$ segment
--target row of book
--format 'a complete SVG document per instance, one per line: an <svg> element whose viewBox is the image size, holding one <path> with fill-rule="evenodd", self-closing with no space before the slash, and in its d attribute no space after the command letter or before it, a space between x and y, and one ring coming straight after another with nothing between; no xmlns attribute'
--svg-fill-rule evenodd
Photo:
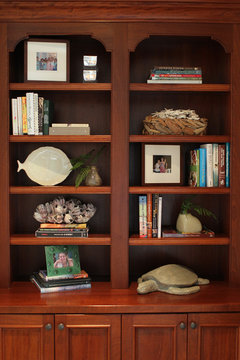
<svg viewBox="0 0 240 360"><path fill-rule="evenodd" d="M32 92L28 92L25 96L14 98L11 99L12 128L12 135L49 135L49 127L52 122L53 114L53 102L40 96L36 93Z"/></svg>
<svg viewBox="0 0 240 360"><path fill-rule="evenodd" d="M161 238L162 220L162 197L158 194L152 194L148 193L147 195L140 195L139 198L139 238Z"/></svg>
<svg viewBox="0 0 240 360"><path fill-rule="evenodd" d="M205 228L200 232L196 233L185 233L177 231L175 228L170 228L162 225L162 205L163 201L162 197L158 194L152 194L148 193L147 195L139 195L139 238L164 238L195 237L215 237L215 232L209 229Z"/></svg>
<svg viewBox="0 0 240 360"><path fill-rule="evenodd" d="M173 83L178 84L202 84L202 71L200 67L182 67L160 66L156 66L151 70L149 80L148 78L147 83L156 83L169 84Z"/></svg>
<svg viewBox="0 0 240 360"><path fill-rule="evenodd" d="M35 272L31 275L30 280L33 284L34 283L41 293L50 293L54 292L65 291L85 289L91 288L91 279L83 269L79 274L70 274L55 276L48 276L46 270L40 270L39 272Z"/></svg>
<svg viewBox="0 0 240 360"><path fill-rule="evenodd" d="M41 223L39 228L35 231L35 236L38 237L42 237L46 238L51 237L79 237L84 238L88 237L89 228L88 228L86 223L78 224L59 224L45 223Z"/></svg>
<svg viewBox="0 0 240 360"><path fill-rule="evenodd" d="M198 149L190 150L190 158L189 185L195 187L230 187L230 143L220 144L212 143L214 144L202 144Z"/></svg>

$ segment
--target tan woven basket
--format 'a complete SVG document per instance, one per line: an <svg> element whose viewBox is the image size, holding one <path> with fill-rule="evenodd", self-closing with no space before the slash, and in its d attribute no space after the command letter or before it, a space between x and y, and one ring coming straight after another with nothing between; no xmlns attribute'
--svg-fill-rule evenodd
<svg viewBox="0 0 240 360"><path fill-rule="evenodd" d="M143 122L144 127L143 132L144 135L202 135L206 134L206 130L208 121L206 118L199 118L198 120L192 119L178 119L162 118L150 115L148 115Z"/></svg>

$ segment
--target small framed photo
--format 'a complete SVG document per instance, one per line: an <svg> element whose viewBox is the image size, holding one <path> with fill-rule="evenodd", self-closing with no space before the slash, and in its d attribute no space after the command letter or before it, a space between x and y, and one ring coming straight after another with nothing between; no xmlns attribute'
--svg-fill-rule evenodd
<svg viewBox="0 0 240 360"><path fill-rule="evenodd" d="M69 82L69 42L64 40L53 40L51 41L43 39L25 40L25 59L24 63L25 67L24 72L24 81L46 81Z"/></svg>
<svg viewBox="0 0 240 360"><path fill-rule="evenodd" d="M45 251L47 271L47 276L54 276L74 274L78 274L81 270L80 265L79 254L77 245L59 245L55 246L45 246Z"/></svg>
<svg viewBox="0 0 240 360"><path fill-rule="evenodd" d="M143 185L180 185L182 182L182 175L181 152L181 145L146 144L142 144L142 181Z"/></svg>

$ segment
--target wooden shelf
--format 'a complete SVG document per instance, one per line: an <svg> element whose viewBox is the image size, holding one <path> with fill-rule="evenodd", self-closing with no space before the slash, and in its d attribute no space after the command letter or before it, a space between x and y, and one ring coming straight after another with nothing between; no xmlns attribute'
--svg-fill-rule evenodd
<svg viewBox="0 0 240 360"><path fill-rule="evenodd" d="M9 90L19 90L30 91L28 90L43 91L110 91L112 87L110 83L67 83L37 82L27 82L25 83L10 83L9 86Z"/></svg>
<svg viewBox="0 0 240 360"><path fill-rule="evenodd" d="M70 142L68 143L77 142L84 142L88 143L92 142L97 143L106 143L111 142L111 135L37 135L33 136L23 135L10 135L9 139L11 143L12 142L24 142L28 143L29 142L33 143L42 142L49 142L47 143L55 142L59 143L60 142L65 142L63 143Z"/></svg>
<svg viewBox="0 0 240 360"><path fill-rule="evenodd" d="M129 193L132 194L158 193L165 194L201 194L205 195L216 194L221 195L230 194L230 188L208 187L200 187L180 186L130 186L129 189Z"/></svg>
<svg viewBox="0 0 240 360"><path fill-rule="evenodd" d="M97 187L85 186L80 186L76 188L75 186L10 186L10 194L111 194L111 187L109 186L101 186Z"/></svg>
<svg viewBox="0 0 240 360"><path fill-rule="evenodd" d="M111 245L111 238L109 234L90 234L88 238L75 238L71 237L57 238L38 238L31 234L15 234L10 236L10 244L13 245L66 245L66 241L68 244L77 245Z"/></svg>
<svg viewBox="0 0 240 360"><path fill-rule="evenodd" d="M211 135L195 136L173 135L130 135L129 140L130 142L157 143L223 143L230 142L230 136L224 135Z"/></svg>
<svg viewBox="0 0 240 360"><path fill-rule="evenodd" d="M202 286L200 291L194 295L176 296L157 291L147 295L139 295L137 292L137 283L133 281L127 289L112 289L110 282L92 282L92 288L81 291L78 290L74 291L58 292L50 294L42 295L33 283L29 282L13 282L10 288L0 288L0 294L1 302L0 313L31 313L35 314L50 313L74 313L78 314L111 313L128 314L137 313L149 314L159 313L212 312L240 312L240 289L239 285L217 281L210 281L210 285Z"/></svg>
<svg viewBox="0 0 240 360"><path fill-rule="evenodd" d="M182 91L193 92L230 92L231 90L231 85L229 84L157 84L137 83L131 83L130 86L130 90L133 91L165 91L163 92L170 91L179 91L184 92Z"/></svg>
<svg viewBox="0 0 240 360"><path fill-rule="evenodd" d="M136 246L147 245L151 246L155 245L159 246L180 245L189 245L193 246L200 245L229 245L230 243L230 238L225 235L219 235L218 233L218 235L214 237L204 238L188 237L182 238L148 238L139 238L139 236L138 235L134 235L129 238L129 245Z"/></svg>

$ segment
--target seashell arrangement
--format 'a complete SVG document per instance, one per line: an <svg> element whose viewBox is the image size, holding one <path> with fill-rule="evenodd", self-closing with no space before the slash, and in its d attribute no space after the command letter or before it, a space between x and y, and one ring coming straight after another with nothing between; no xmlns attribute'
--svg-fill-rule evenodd
<svg viewBox="0 0 240 360"><path fill-rule="evenodd" d="M193 110L189 109L185 110L179 109L175 110L171 109L165 109L158 112L155 112L150 115L146 116L143 122L144 126L143 133L145 135L202 135L206 133L206 129L208 123L206 118L200 118L198 114Z"/></svg>
<svg viewBox="0 0 240 360"><path fill-rule="evenodd" d="M35 220L41 223L64 223L68 224L73 223L85 223L89 221L94 215L96 211L96 207L91 203L87 204L83 204L80 200L76 199L71 199L67 200L63 197L58 197L52 201L44 204L39 204L36 209L33 216Z"/></svg>

